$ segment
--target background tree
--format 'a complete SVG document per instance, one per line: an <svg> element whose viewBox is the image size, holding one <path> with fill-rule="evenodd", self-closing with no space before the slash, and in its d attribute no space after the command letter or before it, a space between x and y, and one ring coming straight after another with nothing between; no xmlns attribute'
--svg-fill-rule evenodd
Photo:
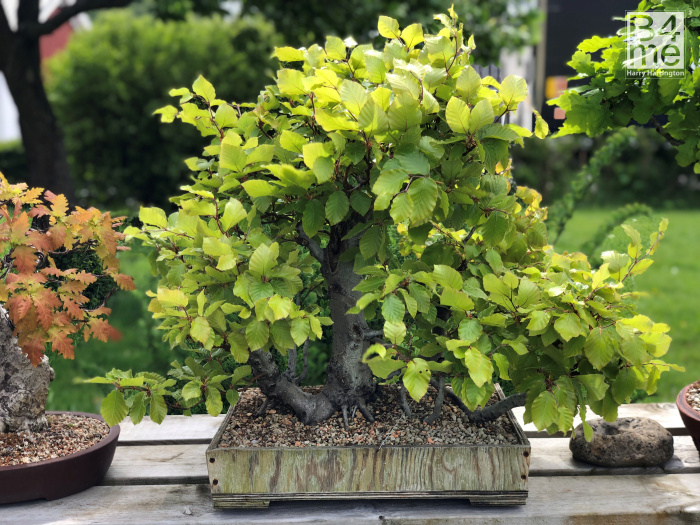
<svg viewBox="0 0 700 525"><path fill-rule="evenodd" d="M190 173L184 160L199 153L199 134L193 129L181 132L160 124L153 112L169 102L168 91L186 79L193 80L206 68L213 81L222 84L221 95L228 100L240 101L253 99L273 73L273 60L271 56L276 38L272 25L259 18L247 17L227 21L218 15L208 17L190 16L183 20L159 20L148 14L136 16L128 10L100 14L91 30L74 35L65 51L51 60L48 70L47 91L65 138L69 164L77 191L77 202L124 210L126 205L131 211L141 204L169 207L168 197L175 188L187 183Z"/></svg>
<svg viewBox="0 0 700 525"><path fill-rule="evenodd" d="M369 0L351 0L331 3L318 0L299 2L290 2L283 0L242 0L243 13L260 14L273 22L287 44L295 46L309 46L315 43L322 44L327 34L343 38L351 36L358 42L380 41L381 37L373 26L380 15L386 15L396 19L404 26L416 21L430 28L435 28L433 14L444 11L452 4L464 23L466 31L475 38L477 46L473 59L474 63L483 65L498 64L502 50L515 50L538 43L540 33L540 24L544 15L532 2L515 2L508 0L447 1L443 0L389 0L380 2Z"/></svg>
<svg viewBox="0 0 700 525"><path fill-rule="evenodd" d="M39 22L40 0L23 0L18 2L16 17L17 29L12 31L4 8L0 7L0 71L4 75L19 114L19 121L27 163L27 173L25 179L31 186L40 186L65 195L70 202L74 202L74 192L61 131L47 97L43 82L39 42L42 36L50 34L76 15L94 10L127 6L134 0L77 0L71 5L62 7L55 16L43 22ZM209 12L213 7L212 2L205 0L178 0L171 2L164 0L154 0L156 5L161 5L161 12L170 3L170 10L182 11L184 6Z"/></svg>

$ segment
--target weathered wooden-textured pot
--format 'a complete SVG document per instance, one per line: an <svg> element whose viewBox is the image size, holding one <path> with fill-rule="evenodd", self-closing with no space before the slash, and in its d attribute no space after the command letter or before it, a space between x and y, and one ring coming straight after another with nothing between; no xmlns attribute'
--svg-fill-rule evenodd
<svg viewBox="0 0 700 525"><path fill-rule="evenodd" d="M0 467L0 504L11 503L41 499L53 500L65 497L87 489L95 485L104 477L112 462L116 448L120 429L118 425L111 428L108 434L97 444L87 449L65 456L27 464ZM101 416L94 414L74 412L47 412L47 415L70 414L93 418L103 421Z"/></svg>
<svg viewBox="0 0 700 525"><path fill-rule="evenodd" d="M694 443L699 453L700 451L700 414L688 402L686 398L689 388L694 385L688 385L681 390L678 395L676 400L676 404L684 424Z"/></svg>
<svg viewBox="0 0 700 525"><path fill-rule="evenodd" d="M229 412L206 452L208 471L214 508L267 507L270 501L312 499L421 498L466 498L474 505L520 505L526 503L531 446L510 410L508 416L518 436L518 443L513 445L482 445L364 446L285 448L277 447L255 448L219 448L219 443L233 413L235 406Z"/></svg>

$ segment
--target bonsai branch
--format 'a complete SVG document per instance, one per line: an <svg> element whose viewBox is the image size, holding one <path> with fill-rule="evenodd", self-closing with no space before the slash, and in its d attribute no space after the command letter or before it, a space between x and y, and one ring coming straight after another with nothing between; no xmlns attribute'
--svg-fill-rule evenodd
<svg viewBox="0 0 700 525"><path fill-rule="evenodd" d="M657 132L662 136L672 145L677 147L685 143L674 138L665 130L660 122L653 115L650 120L653 124Z"/></svg>
<svg viewBox="0 0 700 525"><path fill-rule="evenodd" d="M519 393L510 396L492 405L485 407L480 410L472 412L467 416L472 423L483 423L494 420L504 414L509 410L515 407L524 406L526 401L526 393Z"/></svg>
<svg viewBox="0 0 700 525"><path fill-rule="evenodd" d="M130 4L133 0L78 0L72 5L65 5L52 17L43 23L22 24L19 29L20 32L29 37L36 38L40 36L50 34L72 18L77 15L87 11L108 8L124 7Z"/></svg>

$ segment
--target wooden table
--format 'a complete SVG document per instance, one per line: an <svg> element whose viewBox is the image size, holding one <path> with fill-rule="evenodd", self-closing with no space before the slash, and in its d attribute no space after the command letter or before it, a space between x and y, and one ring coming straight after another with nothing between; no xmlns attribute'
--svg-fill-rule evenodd
<svg viewBox="0 0 700 525"><path fill-rule="evenodd" d="M52 502L40 501L0 506L0 523L16 525L45 524L173 524L178 523L293 524L310 523L357 524L511 524L586 524L635 525L646 523L700 523L700 456L687 435L674 404L628 404L620 408L619 416L645 416L657 420L674 434L675 456L662 467L617 469L597 467L572 460L566 437L548 437L530 425L523 425L532 445L528 503L524 506L491 508L473 507L461 500L363 500L355 502L274 502L265 510L214 510L209 492L205 450L223 418L170 416L159 426L147 421L135 426L128 422L122 423L122 432L113 464L101 485L76 495ZM522 410L515 409L516 417L522 418Z"/></svg>

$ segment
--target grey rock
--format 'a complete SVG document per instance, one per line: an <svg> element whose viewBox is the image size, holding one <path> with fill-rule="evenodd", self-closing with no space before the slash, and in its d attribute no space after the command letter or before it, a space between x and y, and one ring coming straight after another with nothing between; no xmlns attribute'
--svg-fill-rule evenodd
<svg viewBox="0 0 700 525"><path fill-rule="evenodd" d="M34 367L18 345L9 321L7 311L0 305L0 432L41 431L47 424L45 413L45 407L50 383L54 378L54 371L49 365L48 357L43 356L40 363Z"/></svg>
<svg viewBox="0 0 700 525"><path fill-rule="evenodd" d="M670 432L657 422L648 418L633 418L629 417L619 419L614 422L607 422L603 419L597 419L589 421L593 431L593 436L590 442L586 442L581 424L575 430L575 437L570 440L570 449L575 459L596 465L610 467L640 467L659 466L670 460L673 455L673 438Z"/></svg>

